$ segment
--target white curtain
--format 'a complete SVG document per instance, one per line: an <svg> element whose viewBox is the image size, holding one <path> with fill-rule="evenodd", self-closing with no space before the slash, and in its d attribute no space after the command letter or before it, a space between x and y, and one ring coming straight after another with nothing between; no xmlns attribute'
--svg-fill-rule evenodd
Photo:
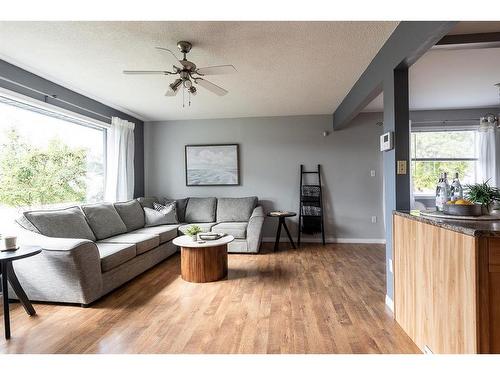
<svg viewBox="0 0 500 375"><path fill-rule="evenodd" d="M500 181L500 178L498 168L500 168L499 155L500 157L499 134L495 127L484 131L478 131L478 135L479 165L477 179L478 177L478 182L489 181L490 186L497 186Z"/></svg>
<svg viewBox="0 0 500 375"><path fill-rule="evenodd" d="M107 132L107 150L106 179L105 200L112 202L132 199L134 190L134 130L135 124L117 117L112 117L111 126Z"/></svg>

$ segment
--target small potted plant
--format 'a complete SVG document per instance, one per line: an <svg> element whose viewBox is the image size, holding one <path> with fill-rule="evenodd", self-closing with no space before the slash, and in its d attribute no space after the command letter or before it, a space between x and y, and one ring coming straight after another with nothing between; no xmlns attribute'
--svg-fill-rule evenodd
<svg viewBox="0 0 500 375"><path fill-rule="evenodd" d="M195 241L197 240L197 235L202 232L202 229L197 225L190 225L183 233L189 236Z"/></svg>
<svg viewBox="0 0 500 375"><path fill-rule="evenodd" d="M500 191L498 188L490 186L488 180L482 183L471 184L465 185L466 195L467 199L482 206L483 214L487 215L489 214L494 203L500 201Z"/></svg>

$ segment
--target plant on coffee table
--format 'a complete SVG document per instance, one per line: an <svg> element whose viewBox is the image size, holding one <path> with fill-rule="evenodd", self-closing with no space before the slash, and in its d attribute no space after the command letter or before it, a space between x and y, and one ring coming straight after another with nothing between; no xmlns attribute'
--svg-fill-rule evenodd
<svg viewBox="0 0 500 375"><path fill-rule="evenodd" d="M197 234L202 232L202 230L200 226L196 225L190 225L184 232L185 234L191 236L193 240L197 241L196 240L197 238Z"/></svg>

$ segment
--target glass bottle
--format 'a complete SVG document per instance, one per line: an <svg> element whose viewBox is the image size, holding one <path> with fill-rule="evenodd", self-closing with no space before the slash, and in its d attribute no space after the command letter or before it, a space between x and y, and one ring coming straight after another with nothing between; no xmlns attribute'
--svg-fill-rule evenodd
<svg viewBox="0 0 500 375"><path fill-rule="evenodd" d="M451 188L451 200L454 200L463 199L463 189L459 180L459 176L458 173L455 173L455 177L452 183Z"/></svg>
<svg viewBox="0 0 500 375"><path fill-rule="evenodd" d="M442 183L444 179L444 178L443 174L441 174L437 184L436 189L435 201L436 211L442 211L443 208L442 203L441 195Z"/></svg>
<svg viewBox="0 0 500 375"><path fill-rule="evenodd" d="M445 171L444 176L444 187L445 187L443 199L445 199L443 203L445 203L451 199L451 192L450 185L447 178L447 174Z"/></svg>

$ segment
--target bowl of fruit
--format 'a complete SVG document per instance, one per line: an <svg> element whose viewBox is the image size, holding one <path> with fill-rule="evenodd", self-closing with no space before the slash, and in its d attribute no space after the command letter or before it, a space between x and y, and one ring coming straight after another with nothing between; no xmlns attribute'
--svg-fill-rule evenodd
<svg viewBox="0 0 500 375"><path fill-rule="evenodd" d="M459 216L482 216L482 204L476 204L469 200L465 199L459 199L457 200L451 200L446 202L443 206L443 212L450 215Z"/></svg>

